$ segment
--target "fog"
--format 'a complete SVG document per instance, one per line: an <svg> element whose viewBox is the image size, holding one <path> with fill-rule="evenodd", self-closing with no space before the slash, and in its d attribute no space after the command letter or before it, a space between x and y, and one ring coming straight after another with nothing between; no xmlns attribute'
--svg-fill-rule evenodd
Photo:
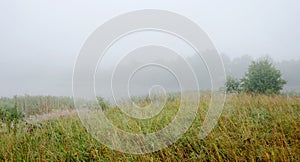
<svg viewBox="0 0 300 162"><path fill-rule="evenodd" d="M157 0L147 1L136 1L132 0L118 1L71 1L47 0L43 1L35 0L0 0L0 96L8 96L29 94L30 95L45 95L72 96L72 80L73 68L81 48L91 33L106 21L118 15L135 10L146 9L161 9L171 11L185 16L199 25L208 35L223 59L225 69L227 74L241 78L244 74L252 60L266 56L270 57L277 68L281 70L284 79L289 81L284 90L291 90L300 91L300 76L297 70L300 69L300 27L299 10L300 2L296 0L283 1L275 0L257 1L205 1L161 1ZM97 94L110 97L109 86L114 66L119 65L120 72L116 74L121 74L135 64L146 59L142 56L127 60L124 64L117 64L120 59L125 56L129 49L137 45L147 44L164 45L179 52L193 68L198 80L199 88L203 90L209 89L211 85L205 63L195 52L182 42L166 35L154 33L147 33L143 35L136 35L131 38L126 38L120 44L116 44L104 57L95 74ZM132 89L137 94L144 94L152 84L162 84L169 91L176 91L180 88L174 77L167 71L157 67L149 67L138 72L132 80ZM153 54L166 65L175 65L180 74L185 72L182 64L176 56L172 59L159 53ZM116 87L124 82L120 80L114 83Z"/></svg>

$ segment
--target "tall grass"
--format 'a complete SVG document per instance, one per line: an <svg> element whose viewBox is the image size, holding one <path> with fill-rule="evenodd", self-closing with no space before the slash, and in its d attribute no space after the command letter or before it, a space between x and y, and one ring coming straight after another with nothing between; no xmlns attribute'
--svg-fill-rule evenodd
<svg viewBox="0 0 300 162"><path fill-rule="evenodd" d="M253 95L240 94L236 96L229 96L226 103L223 113L219 120L218 124L212 132L204 139L198 139L199 129L204 118L209 105L210 97L206 96L202 97L197 117L193 124L183 137L174 144L157 152L141 155L136 155L126 154L112 150L103 145L93 138L91 136L81 124L80 119L75 115L66 116L50 120L43 121L37 126L21 124L16 134L6 132L0 135L0 160L3 161L105 161L300 161L300 99L296 97ZM105 113L114 124L124 130L138 133L143 132L149 133L157 131L166 126L172 119L178 109L179 100L173 99L167 103L165 109L156 118L146 121L140 121L124 116L117 107L113 107L105 109ZM28 131L28 127L35 127L30 131ZM56 104L46 105L50 108ZM48 104L52 102L44 102Z"/></svg>

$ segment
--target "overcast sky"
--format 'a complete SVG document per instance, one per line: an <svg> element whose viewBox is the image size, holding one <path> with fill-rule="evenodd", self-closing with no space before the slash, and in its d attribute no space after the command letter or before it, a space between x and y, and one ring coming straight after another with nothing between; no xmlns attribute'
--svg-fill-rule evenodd
<svg viewBox="0 0 300 162"><path fill-rule="evenodd" d="M219 52L224 53L232 58L241 56L246 54L256 58L267 54L276 60L300 59L300 9L299 11L300 4L300 0L264 0L238 1L234 0L220 1L202 1L196 0L192 1L156 0L147 1L137 0L111 0L107 1L91 0L87 1L81 0L64 1L58 0L0 0L0 92L0 96L10 96L16 94L32 94L71 95L71 88L72 70L74 63L82 45L90 34L98 27L106 21L113 17L133 10L146 9L162 9L171 11L185 16L197 23L210 37Z"/></svg>

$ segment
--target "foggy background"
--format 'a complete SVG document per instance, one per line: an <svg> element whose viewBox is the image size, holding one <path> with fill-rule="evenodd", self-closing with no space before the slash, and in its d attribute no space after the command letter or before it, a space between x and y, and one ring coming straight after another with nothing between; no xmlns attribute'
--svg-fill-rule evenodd
<svg viewBox="0 0 300 162"><path fill-rule="evenodd" d="M284 90L291 90L300 91L300 78L298 69L300 69L300 27L299 10L300 2L296 0L283 1L275 0L258 1L258 0L245 2L241 1L179 1L175 2L170 0L162 1L157 0L147 1L128 0L122 1L82 1L76 0L72 1L47 0L43 1L37 0L0 0L0 96L8 96L28 94L33 95L47 95L72 96L72 79L73 67L81 47L90 34L98 27L106 21L116 16L133 10L148 9L161 9L171 11L185 16L198 24L208 35L222 56L227 74L241 78L252 60L267 55L272 58L275 65L281 70L284 79L289 81ZM210 86L208 74L203 61L182 43L166 36L159 37L152 34L136 36L138 40L150 40L158 44L166 42L166 45L178 47L182 54L194 68L201 89L208 89ZM106 83L111 73L111 69L129 45L134 46L136 42L134 39L124 44L113 48L96 73L97 91L100 95L105 95L107 88ZM145 82L157 78L171 89L179 88L171 75L166 74L162 71L153 68L138 75L132 84L137 86L150 83ZM161 57L168 64L176 64L176 60Z"/></svg>

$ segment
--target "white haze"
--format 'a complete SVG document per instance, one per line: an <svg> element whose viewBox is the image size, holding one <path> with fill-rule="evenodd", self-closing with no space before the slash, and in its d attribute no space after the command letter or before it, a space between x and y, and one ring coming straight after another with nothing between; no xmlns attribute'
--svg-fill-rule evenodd
<svg viewBox="0 0 300 162"><path fill-rule="evenodd" d="M300 88L298 67L300 56L300 26L299 11L300 1L296 0L270 0L236 1L232 0L224 1L177 1L167 0L163 1L157 0L148 1L144 0L105 1L93 0L88 1L78 0L71 1L49 0L0 0L0 96L8 96L28 94L33 95L53 95L72 96L72 75L74 63L82 45L90 34L99 26L113 17L130 11L144 9L162 9L178 13L187 17L198 24L210 37L219 51L229 57L226 62L231 64L226 66L228 73L241 77L251 59L267 55L278 62L277 66L282 69L285 78L288 78L289 87ZM192 64L199 67L198 77L204 79L200 84L205 88L210 87L206 80L207 74L201 60L191 59ZM104 65L108 67L115 64L117 55L113 58L108 58ZM173 45L183 50L188 49L174 40ZM194 54L187 50L185 54L188 59ZM155 41L156 36L150 35L146 38ZM157 38L158 43L170 38ZM135 41L128 41L129 44L134 45ZM243 55L249 55L248 59ZM121 56L122 50L119 50ZM295 60L288 62L284 61Z"/></svg>

